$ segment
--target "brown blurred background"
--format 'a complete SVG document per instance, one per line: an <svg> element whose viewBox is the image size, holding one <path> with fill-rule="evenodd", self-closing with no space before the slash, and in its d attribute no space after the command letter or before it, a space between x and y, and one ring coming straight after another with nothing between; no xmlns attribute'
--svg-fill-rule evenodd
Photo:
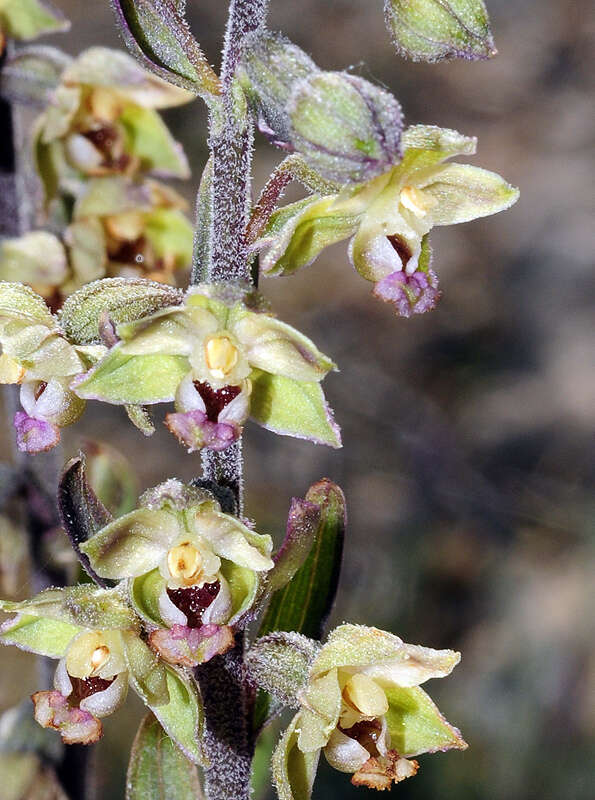
<svg viewBox="0 0 595 800"><path fill-rule="evenodd" d="M587 800L593 797L595 750L595 513L593 435L595 414L593 232L593 43L595 31L590 0L488 0L499 56L489 63L410 64L395 56L383 24L381 0L272 0L271 27L283 30L327 69L346 68L390 88L402 103L408 121L437 124L480 137L476 164L501 173L522 191L519 204L499 216L461 226L435 230L432 237L443 298L435 312L409 320L396 319L389 308L370 297L370 286L349 267L343 244L329 250L312 267L292 278L264 280L262 287L281 317L309 334L342 368L324 384L343 430L344 449L332 451L248 427L246 434L246 512L279 542L291 495L302 495L323 474L340 483L346 492L350 521L340 591L331 623L349 620L390 629L408 641L462 650L463 662L448 680L431 682L426 687L471 746L468 752L422 757L419 777L394 789L400 798L478 800ZM83 434L114 443L133 461L142 489L173 475L190 478L199 468L199 457L189 457L164 430L148 442L128 424L122 410L91 406L79 427L65 433L65 457L75 454ZM46 41L74 53L94 44L120 47L108 1L55 0L72 20L72 33ZM106 737L97 748L103 797L122 797L127 751L140 711L130 699L125 711L106 721ZM204 110L198 102L165 113L193 164L193 181L180 189L191 199L206 158ZM227 3L217 0L187 0L193 31L213 62L217 62ZM349 778L321 767L314 797L363 798L368 790L351 788ZM0 700L10 705L31 658L5 659ZM254 187L257 192L280 155L261 141L255 157ZM32 670L24 694L36 689Z"/></svg>

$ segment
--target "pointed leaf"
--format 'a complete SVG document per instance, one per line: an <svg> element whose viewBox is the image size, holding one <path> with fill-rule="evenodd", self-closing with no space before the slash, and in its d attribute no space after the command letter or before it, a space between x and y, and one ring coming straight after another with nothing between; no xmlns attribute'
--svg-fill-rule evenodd
<svg viewBox="0 0 595 800"><path fill-rule="evenodd" d="M321 511L319 506L302 499L293 498L289 512L286 533L281 547L273 558L275 565L266 578L269 592L275 592L284 587L292 579L307 557L318 533L321 520Z"/></svg>
<svg viewBox="0 0 595 800"><path fill-rule="evenodd" d="M67 298L60 313L60 323L71 342L82 345L101 343L100 326L102 315L107 314L114 324L134 321L150 315L164 308L178 305L182 302L183 292L165 284L140 279L106 278L86 285Z"/></svg>
<svg viewBox="0 0 595 800"><path fill-rule="evenodd" d="M107 583L99 577L90 564L88 557L79 547L99 530L111 521L111 515L99 500L88 483L85 472L85 457L81 454L68 462L61 479L58 489L58 505L62 524L79 559L84 569L98 585L106 587Z"/></svg>
<svg viewBox="0 0 595 800"><path fill-rule="evenodd" d="M148 713L141 723L132 746L126 781L126 800L203 800L203 794L197 767L188 760L167 735L158 721L152 713Z"/></svg>
<svg viewBox="0 0 595 800"><path fill-rule="evenodd" d="M250 414L253 419L267 429L277 433L306 439L319 444L324 444L337 448L341 446L340 430L334 420L319 383L295 380L255 369L251 374L252 390L250 401Z"/></svg>
<svg viewBox="0 0 595 800"><path fill-rule="evenodd" d="M219 80L207 61L198 43L191 34L186 21L177 4L172 0L113 0L113 6L119 26L127 46L133 55L140 59L144 66L165 80L205 96L220 94Z"/></svg>

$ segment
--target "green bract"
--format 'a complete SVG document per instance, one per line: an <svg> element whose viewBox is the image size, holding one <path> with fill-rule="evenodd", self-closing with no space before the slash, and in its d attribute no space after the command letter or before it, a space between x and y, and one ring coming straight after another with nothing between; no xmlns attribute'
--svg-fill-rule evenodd
<svg viewBox="0 0 595 800"><path fill-rule="evenodd" d="M353 773L352 783L385 790L394 783L415 774L419 765L407 759L419 754L456 748L463 749L467 746L459 732L444 719L429 697L418 685L431 678L447 676L461 659L459 654L449 650L439 651L404 643L397 637L374 628L351 625L343 625L333 631L310 667L308 683L297 693L302 707L281 739L273 758L273 775L281 800L307 800L310 796L319 753L323 750L330 765L341 771Z"/></svg>
<svg viewBox="0 0 595 800"><path fill-rule="evenodd" d="M202 284L189 290L183 305L163 310L136 322L120 324L116 331L121 340L74 388L80 398L93 398L112 403L144 405L175 400L176 412L167 416L167 426L191 451L207 447L221 451L238 438L242 426L248 416L275 432L306 438L336 447L340 445L339 433L319 385L321 380L335 365L306 337L266 312L250 310L250 294L219 295L213 286Z"/></svg>
<svg viewBox="0 0 595 800"><path fill-rule="evenodd" d="M473 166L442 163L453 156L475 153L476 141L455 131L429 126L412 126L403 135L404 156L402 162L378 177L356 187L347 187L338 194L323 197L315 196L275 212L264 235L255 247L268 249L261 259L261 267L266 274L286 275L312 263L326 246L350 237L349 253L352 264L363 277L375 283L375 296L394 304L398 313L404 316L429 310L438 299L437 279L430 267L430 252L427 235L435 225L456 224L496 213L510 207L518 198L519 193L496 174Z"/></svg>

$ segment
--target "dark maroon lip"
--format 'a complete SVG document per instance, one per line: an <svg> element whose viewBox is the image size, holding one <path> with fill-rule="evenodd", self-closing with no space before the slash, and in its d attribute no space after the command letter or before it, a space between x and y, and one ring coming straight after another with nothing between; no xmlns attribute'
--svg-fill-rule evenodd
<svg viewBox="0 0 595 800"><path fill-rule="evenodd" d="M202 618L205 611L212 603L218 594L220 589L220 585L219 580L199 587L192 587L176 589L167 589L167 593L170 599L175 606L186 615L187 621L187 626L191 628L198 628L202 626L203 622Z"/></svg>
<svg viewBox="0 0 595 800"><path fill-rule="evenodd" d="M105 690L113 683L115 677L107 679L97 677L81 678L77 678L69 675L70 680L73 688L71 693L68 697L68 702L71 707L78 707L82 700L92 695Z"/></svg>
<svg viewBox="0 0 595 800"><path fill-rule="evenodd" d="M206 382L193 381L194 385L204 402L208 420L212 422L217 422L220 413L233 399L239 395L241 391L241 387L236 385L228 385L216 391L211 385Z"/></svg>

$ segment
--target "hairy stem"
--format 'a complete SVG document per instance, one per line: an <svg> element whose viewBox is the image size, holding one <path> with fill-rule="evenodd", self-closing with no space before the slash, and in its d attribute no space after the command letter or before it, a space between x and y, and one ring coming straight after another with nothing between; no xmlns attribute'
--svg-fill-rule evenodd
<svg viewBox="0 0 595 800"><path fill-rule="evenodd" d="M213 283L239 283L249 281L251 276L246 234L250 205L250 179L253 144L253 128L242 92L235 84L234 78L246 36L264 23L269 0L231 0L224 44L221 76L222 94L218 104L212 108L210 123L211 174L208 183L210 214L197 215L209 221L210 246L204 248L204 237L196 236L192 282L204 280ZM248 692L244 676L243 655L244 633L236 634L236 645L233 651L213 659L195 670L205 705L207 751L211 766L205 770L205 792L208 800L249 800L251 766L254 745L250 731ZM203 477L233 490L241 514L243 470L241 439L222 453L206 451L202 455ZM207 199L199 193L199 205Z"/></svg>

